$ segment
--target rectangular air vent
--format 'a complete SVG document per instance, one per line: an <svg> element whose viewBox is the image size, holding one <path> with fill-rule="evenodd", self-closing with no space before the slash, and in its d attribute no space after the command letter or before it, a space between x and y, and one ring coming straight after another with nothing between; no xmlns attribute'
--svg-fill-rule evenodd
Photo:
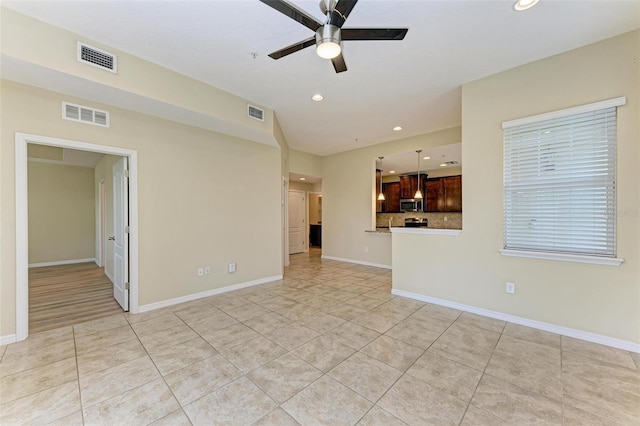
<svg viewBox="0 0 640 426"><path fill-rule="evenodd" d="M62 104L62 118L68 120L81 122L105 127L109 127L109 112L98 110L92 108L64 102Z"/></svg>
<svg viewBox="0 0 640 426"><path fill-rule="evenodd" d="M250 105L248 105L248 116L255 119L260 121L264 121L264 110L261 109L257 107Z"/></svg>
<svg viewBox="0 0 640 426"><path fill-rule="evenodd" d="M117 56L79 41L77 43L77 60L80 62L113 72L113 73L117 73Z"/></svg>

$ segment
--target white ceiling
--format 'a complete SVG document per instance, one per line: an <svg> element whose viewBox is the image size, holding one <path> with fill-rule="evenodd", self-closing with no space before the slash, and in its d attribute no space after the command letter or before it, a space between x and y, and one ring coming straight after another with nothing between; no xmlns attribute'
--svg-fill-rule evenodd
<svg viewBox="0 0 640 426"><path fill-rule="evenodd" d="M511 68L633 30L640 27L640 0L543 0L528 12L514 12L511 0L481 0L469 1L447 0L360 0L343 27L408 27L409 31L404 41L344 42L344 55L349 71L336 75L329 61L319 58L312 47L275 61L267 54L313 35L310 30L256 0L150 1L2 1L4 6L177 71L275 110L290 147L319 155L324 155L458 125L461 121L461 84ZM291 1L313 16L322 19L317 1ZM325 101L316 104L309 97L318 92L324 95ZM392 126L404 127L402 132L392 132Z"/></svg>
<svg viewBox="0 0 640 426"><path fill-rule="evenodd" d="M458 164L445 166L448 167L462 167L462 143L456 143L422 150L420 154L420 169L421 173L429 171L443 169L440 165L449 161L454 161ZM385 156L382 161L382 167L379 160L377 163L377 169L383 168L383 176L394 175L399 175L409 173L416 173L418 170L418 154L414 151ZM426 160L425 157L431 157ZM389 173L393 171L396 173Z"/></svg>

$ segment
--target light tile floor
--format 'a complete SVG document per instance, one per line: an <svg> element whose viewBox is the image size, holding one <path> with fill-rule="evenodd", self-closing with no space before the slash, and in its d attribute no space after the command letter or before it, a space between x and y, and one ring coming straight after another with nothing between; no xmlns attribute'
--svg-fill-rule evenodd
<svg viewBox="0 0 640 426"><path fill-rule="evenodd" d="M126 314L35 334L25 341L0 348L0 424L121 425L255 424L260 425L424 425L428 424L491 425L561 424L570 425L640 425L640 357L636 354L391 295L391 271L320 259L316 250L309 254L294 255L283 280L137 315Z"/></svg>

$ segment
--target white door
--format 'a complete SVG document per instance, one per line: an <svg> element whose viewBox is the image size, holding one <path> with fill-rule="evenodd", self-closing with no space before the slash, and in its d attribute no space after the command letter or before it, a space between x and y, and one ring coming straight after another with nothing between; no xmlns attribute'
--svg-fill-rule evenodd
<svg viewBox="0 0 640 426"><path fill-rule="evenodd" d="M114 227L114 297L126 312L129 310L129 292L128 288L129 274L129 252L128 213L128 195L127 158L123 157L118 162L113 165L113 195L114 217L113 223Z"/></svg>
<svg viewBox="0 0 640 426"><path fill-rule="evenodd" d="M305 248L306 233L305 218L305 195L304 191L290 190L288 200L289 240L289 254L302 253Z"/></svg>

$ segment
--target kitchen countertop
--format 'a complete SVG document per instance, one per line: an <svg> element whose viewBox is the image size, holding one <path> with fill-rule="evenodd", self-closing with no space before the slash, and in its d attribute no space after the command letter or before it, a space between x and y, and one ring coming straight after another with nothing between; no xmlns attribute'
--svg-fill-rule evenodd
<svg viewBox="0 0 640 426"><path fill-rule="evenodd" d="M392 233L413 234L441 235L460 235L462 231L461 229L439 228L417 227L392 227L391 229L387 227L375 227L377 229L365 230L366 233L391 235Z"/></svg>

